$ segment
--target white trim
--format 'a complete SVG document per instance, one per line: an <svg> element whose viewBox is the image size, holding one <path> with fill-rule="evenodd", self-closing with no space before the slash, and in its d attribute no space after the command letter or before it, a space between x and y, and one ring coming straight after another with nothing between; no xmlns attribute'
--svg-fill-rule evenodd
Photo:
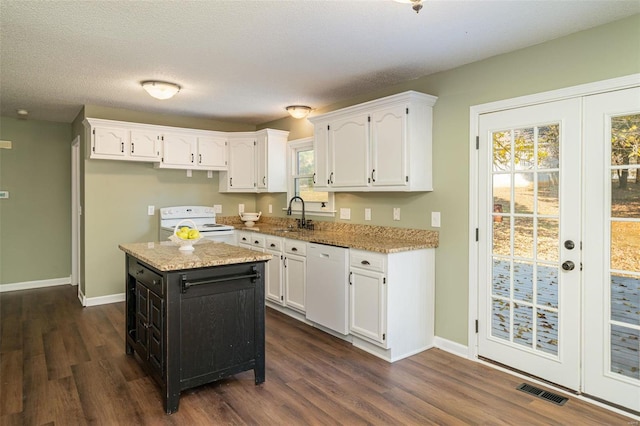
<svg viewBox="0 0 640 426"><path fill-rule="evenodd" d="M476 359L469 356L469 347L453 341L436 336L434 338L434 347L460 357L469 359L476 360Z"/></svg>
<svg viewBox="0 0 640 426"><path fill-rule="evenodd" d="M477 358L477 335L475 331L475 321L478 316L478 278L477 274L478 262L478 244L475 240L475 229L479 227L478 214L478 189L475 185L478 171L478 154L476 148L476 138L478 134L479 116L482 114L567 99L592 95L605 92L624 89L640 85L640 73L626 76L574 86L556 90L471 106L470 110L469 145L470 149L469 162L469 286L468 310L468 358Z"/></svg>
<svg viewBox="0 0 640 426"><path fill-rule="evenodd" d="M97 297L87 298L83 295L83 300L80 301L83 302L83 306L87 307L120 302L124 302L126 300L125 293L118 293L120 294L115 294Z"/></svg>
<svg viewBox="0 0 640 426"><path fill-rule="evenodd" d="M24 290L56 286L63 285L71 285L71 276L59 278L21 282L17 283L5 284L0 285L0 293L5 292Z"/></svg>

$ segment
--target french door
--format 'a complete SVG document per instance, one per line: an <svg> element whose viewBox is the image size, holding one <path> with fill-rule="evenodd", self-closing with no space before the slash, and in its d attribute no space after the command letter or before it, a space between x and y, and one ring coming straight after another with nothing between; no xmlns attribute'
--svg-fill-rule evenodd
<svg viewBox="0 0 640 426"><path fill-rule="evenodd" d="M640 89L636 88L484 114L479 117L479 169L478 213L480 237L478 281L478 312L479 316L478 355L566 387L640 412Z"/></svg>

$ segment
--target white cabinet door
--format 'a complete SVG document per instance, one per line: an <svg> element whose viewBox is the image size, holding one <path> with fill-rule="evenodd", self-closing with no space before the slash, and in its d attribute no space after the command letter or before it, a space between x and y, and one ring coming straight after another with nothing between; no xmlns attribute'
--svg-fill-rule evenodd
<svg viewBox="0 0 640 426"><path fill-rule="evenodd" d="M371 170L370 174L372 186L404 186L408 183L406 150L407 152L407 108L403 105L397 105L374 111L371 114Z"/></svg>
<svg viewBox="0 0 640 426"><path fill-rule="evenodd" d="M196 143L196 136L176 134L164 134L163 139L163 163L170 165L192 166L196 165L195 159Z"/></svg>
<svg viewBox="0 0 640 426"><path fill-rule="evenodd" d="M379 343L384 343L386 339L386 291L384 274L378 272L368 271L356 268L352 268L350 274L350 333L357 335L373 340Z"/></svg>
<svg viewBox="0 0 640 426"><path fill-rule="evenodd" d="M314 151L314 169L315 173L313 178L314 188L318 190L326 188L329 186L328 160L329 156L328 135L327 122L315 123L314 132L314 139L313 143Z"/></svg>
<svg viewBox="0 0 640 426"><path fill-rule="evenodd" d="M266 262L266 269L265 274L266 278L265 289L265 298L280 305L284 305L283 286L283 256L281 250L275 250L265 249L266 253L270 254L274 257L270 261Z"/></svg>
<svg viewBox="0 0 640 426"><path fill-rule="evenodd" d="M284 259L285 273L285 305L290 308L297 310L303 313L305 312L306 282L306 258L301 256L286 254Z"/></svg>
<svg viewBox="0 0 640 426"><path fill-rule="evenodd" d="M198 137L197 140L198 155L197 162L198 166L205 167L211 169L217 168L220 169L227 169L227 141L225 137L219 137L209 136L207 137Z"/></svg>
<svg viewBox="0 0 640 426"><path fill-rule="evenodd" d="M330 157L329 178L329 185L336 188L343 187L364 187L368 186L369 168L369 126L367 113L330 122L328 137Z"/></svg>
<svg viewBox="0 0 640 426"><path fill-rule="evenodd" d="M160 159L160 146L159 135L157 132L140 130L131 130L130 152L130 156L138 158L142 160L156 161Z"/></svg>
<svg viewBox="0 0 640 426"><path fill-rule="evenodd" d="M267 180L268 178L268 138L266 134L257 135L256 142L256 171L257 189L266 189L268 184Z"/></svg>
<svg viewBox="0 0 640 426"><path fill-rule="evenodd" d="M228 190L232 191L237 190L255 190L256 186L255 171L255 138L239 138L229 140L229 171L227 179Z"/></svg>
<svg viewBox="0 0 640 426"><path fill-rule="evenodd" d="M103 127L96 127L92 130L93 136L92 156L94 154L102 156L118 158L119 157L125 157L126 153L125 146L129 144L129 133L128 129Z"/></svg>

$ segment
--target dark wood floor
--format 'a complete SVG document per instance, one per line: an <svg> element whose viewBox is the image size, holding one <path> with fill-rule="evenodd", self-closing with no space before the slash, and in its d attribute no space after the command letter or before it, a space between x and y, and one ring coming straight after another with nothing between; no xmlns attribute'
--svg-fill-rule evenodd
<svg viewBox="0 0 640 426"><path fill-rule="evenodd" d="M147 424L201 425L206 424L304 425L313 424L496 424L630 425L638 422L573 398L561 407L514 390L523 380L436 349L390 364L354 348L349 344L271 310L267 310L266 383L254 386L253 373L249 372L183 393L178 413L164 415L158 386L143 372L135 359L124 354L124 303L82 308L77 300L75 287L62 286L0 294L1 341L0 425Z"/></svg>

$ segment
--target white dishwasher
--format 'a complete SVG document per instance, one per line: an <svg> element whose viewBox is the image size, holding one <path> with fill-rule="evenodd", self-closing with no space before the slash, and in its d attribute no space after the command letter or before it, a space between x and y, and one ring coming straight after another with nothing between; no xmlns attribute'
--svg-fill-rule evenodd
<svg viewBox="0 0 640 426"><path fill-rule="evenodd" d="M309 243L307 247L306 311L306 319L344 335L349 334L348 299L349 292L348 285L348 258L349 250L345 248L314 243Z"/></svg>

